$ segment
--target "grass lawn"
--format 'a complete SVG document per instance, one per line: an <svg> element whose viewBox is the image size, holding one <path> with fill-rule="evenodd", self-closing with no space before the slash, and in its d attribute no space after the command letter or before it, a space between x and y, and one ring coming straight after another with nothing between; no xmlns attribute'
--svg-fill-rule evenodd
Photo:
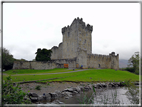
<svg viewBox="0 0 142 107"><path fill-rule="evenodd" d="M82 81L82 82L102 82L102 81L105 82L105 81L125 81L125 80L130 80L131 79L131 81L139 81L139 76L135 74L128 72L128 71L121 71L121 70L117 70L116 72L115 70L112 69L88 69L89 70L81 71L81 72L72 72L72 73L65 73L65 74L43 74L43 75L26 75L26 74L29 74L30 71L32 73L33 72L32 70L31 71L29 70L29 72L25 70L25 73L24 73L24 70L23 70L23 74L25 74L25 75L14 76L14 75L11 75L11 78L12 78L13 82L21 82L21 81L33 81L33 80L37 80L37 81L42 80L44 82L51 82L51 81ZM61 69L45 70L45 72L44 73L47 73L47 72L56 72L59 71L59 72L62 72L63 69L61 70ZM37 73L39 72L41 73L42 72L43 73L44 70L38 70ZM5 80L7 76L6 75L3 75L3 79ZM53 80L44 80L44 79L53 79ZM22 74L22 73L19 73L20 72L20 70L18 70L19 72L17 73ZM65 69L65 72L69 69ZM9 73L6 74L10 74L10 71L6 71L9 72ZM28 72L28 73L26 73L26 72ZM56 80L55 78L57 78Z"/></svg>

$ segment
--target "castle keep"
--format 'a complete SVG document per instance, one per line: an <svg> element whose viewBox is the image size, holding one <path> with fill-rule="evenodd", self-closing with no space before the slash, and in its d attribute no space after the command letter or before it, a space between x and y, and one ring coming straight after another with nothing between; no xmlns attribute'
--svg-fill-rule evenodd
<svg viewBox="0 0 142 107"><path fill-rule="evenodd" d="M56 46L55 46L51 48L52 52L51 59L53 60L46 62L36 62L31 61L27 62L17 62L19 61L14 62L13 70L14 69L47 69L58 68L62 68L64 67L63 64L68 64L69 68L73 69L74 68L78 68L81 66L84 68L96 68L96 69L100 68L104 69L105 68L115 69L119 69L119 54L115 55L115 52L113 52L108 55L106 55L92 54L92 36L93 26L92 26L88 24L86 25L82 18L81 19L77 18L77 19L75 18L70 26L65 27L61 30L63 37L63 42L60 43L58 47Z"/></svg>

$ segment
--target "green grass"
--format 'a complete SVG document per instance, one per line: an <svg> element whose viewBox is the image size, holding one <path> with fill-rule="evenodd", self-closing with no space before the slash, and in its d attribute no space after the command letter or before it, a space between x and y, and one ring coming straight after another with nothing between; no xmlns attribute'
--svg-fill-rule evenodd
<svg viewBox="0 0 142 107"><path fill-rule="evenodd" d="M79 81L86 82L93 82L104 81L102 82L109 81L124 81L132 79L130 80L133 81L139 81L139 76L135 74L125 71L118 70L116 71L112 69L88 69L90 70L85 70L85 71L69 73L61 74L50 74L46 75L48 74L40 75L21 75L17 76L11 75L11 77L14 83L15 82L19 82L24 80L25 81L33 81L33 80L45 82L58 81L73 81L77 82L75 81L81 82ZM5 74L3 77L4 81L5 80L7 76ZM53 79L51 80L47 80L48 79ZM61 70L59 69L58 69L59 71ZM43 71L42 69L41 71ZM44 80L45 78L46 80ZM56 78L58 79L55 79Z"/></svg>
<svg viewBox="0 0 142 107"><path fill-rule="evenodd" d="M32 74L45 73L52 73L65 72L72 71L74 70L70 70L65 68L55 68L55 69L41 70L27 69L13 70L9 70L4 72L4 74L12 75L17 74Z"/></svg>

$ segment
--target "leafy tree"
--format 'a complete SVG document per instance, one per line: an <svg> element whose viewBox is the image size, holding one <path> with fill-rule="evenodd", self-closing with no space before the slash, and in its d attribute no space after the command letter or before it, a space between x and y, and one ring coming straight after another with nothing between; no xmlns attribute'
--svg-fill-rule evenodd
<svg viewBox="0 0 142 107"><path fill-rule="evenodd" d="M34 54L37 54L35 58L36 61L47 61L51 60L51 57L50 59L52 51L50 50L45 49L45 48L41 50L42 49L38 48L36 53Z"/></svg>
<svg viewBox="0 0 142 107"><path fill-rule="evenodd" d="M3 48L2 51L2 69L3 69L7 70L12 69L14 61L13 55L11 55L7 49Z"/></svg>
<svg viewBox="0 0 142 107"><path fill-rule="evenodd" d="M23 59L15 59L15 61L27 61L29 60Z"/></svg>
<svg viewBox="0 0 142 107"><path fill-rule="evenodd" d="M127 66L132 67L133 70L134 68L134 73L139 74L139 52L135 52L133 56L132 54L132 56L128 61L129 65Z"/></svg>
<svg viewBox="0 0 142 107"><path fill-rule="evenodd" d="M6 79L8 80L4 81L3 80L2 91L2 104L30 104L31 103L29 99L24 99L24 98L26 95L27 94L23 92L19 86L19 84L15 86L13 86L12 80L10 76L9 75Z"/></svg>

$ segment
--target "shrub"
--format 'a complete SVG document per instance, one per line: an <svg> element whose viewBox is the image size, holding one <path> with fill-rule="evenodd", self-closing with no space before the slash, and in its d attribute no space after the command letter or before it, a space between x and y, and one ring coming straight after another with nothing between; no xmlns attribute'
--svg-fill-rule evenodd
<svg viewBox="0 0 142 107"><path fill-rule="evenodd" d="M125 80L123 84L124 86L129 87L134 85L131 80L130 78L129 80Z"/></svg>
<svg viewBox="0 0 142 107"><path fill-rule="evenodd" d="M126 68L125 69L125 70L133 73L135 72L135 69L132 67L128 67Z"/></svg>
<svg viewBox="0 0 142 107"><path fill-rule="evenodd" d="M40 90L41 90L41 86L39 85L37 85L35 89Z"/></svg>
<svg viewBox="0 0 142 107"><path fill-rule="evenodd" d="M31 103L30 100L24 99L24 98L27 94L23 92L19 86L19 84L18 84L15 86L13 86L12 80L10 76L9 75L6 79L6 81L3 81L2 92L2 104L27 104Z"/></svg>

